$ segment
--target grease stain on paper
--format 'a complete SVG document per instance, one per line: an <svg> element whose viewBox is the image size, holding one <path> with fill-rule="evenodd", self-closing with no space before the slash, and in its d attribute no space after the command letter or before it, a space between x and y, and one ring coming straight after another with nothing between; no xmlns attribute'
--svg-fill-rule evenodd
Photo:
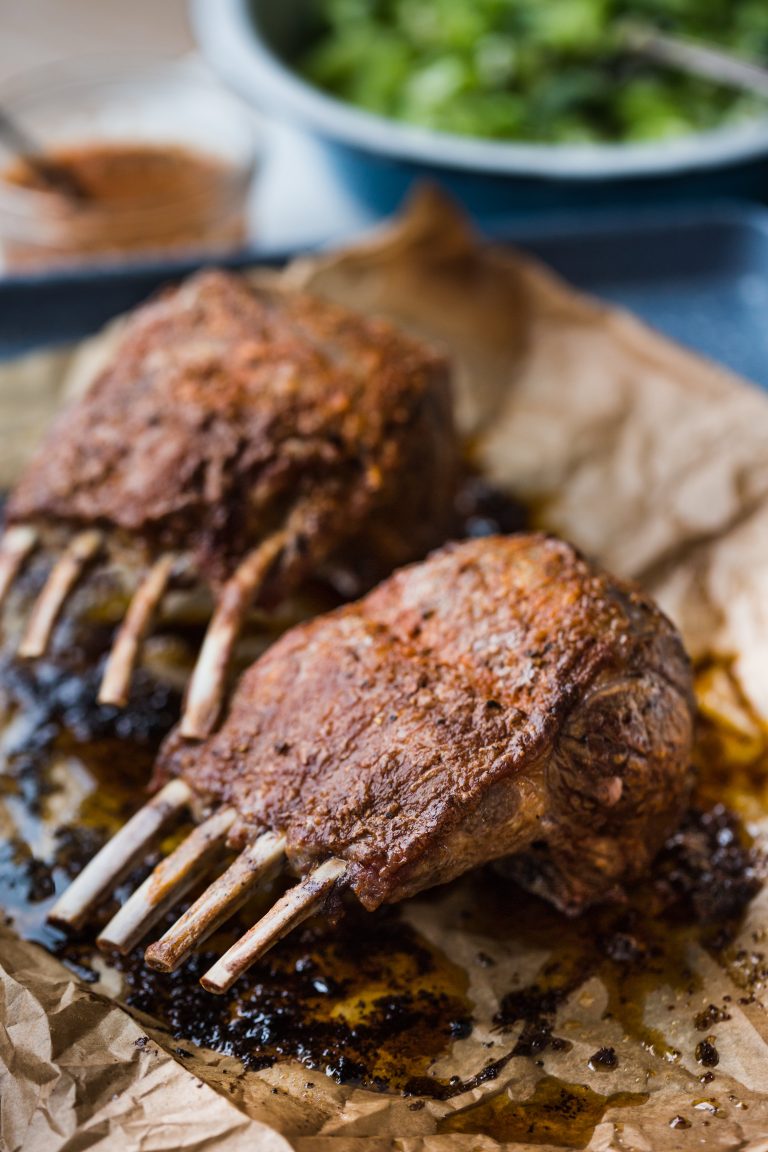
<svg viewBox="0 0 768 1152"><path fill-rule="evenodd" d="M545 1076L536 1084L533 1094L526 1100L516 1101L505 1091L444 1117L438 1124L438 1134L482 1134L503 1143L543 1144L566 1148L580 1149L586 1147L597 1125L609 1110L630 1107L639 1107L650 1099L647 1093L618 1092L607 1095L597 1093L587 1086Z"/></svg>

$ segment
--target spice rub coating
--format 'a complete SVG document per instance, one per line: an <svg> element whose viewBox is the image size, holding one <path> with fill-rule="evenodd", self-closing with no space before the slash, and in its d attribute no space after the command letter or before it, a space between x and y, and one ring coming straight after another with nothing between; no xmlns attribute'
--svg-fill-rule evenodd
<svg viewBox="0 0 768 1152"><path fill-rule="evenodd" d="M241 557L293 517L298 531L276 574L282 586L359 535L361 555L374 553L376 579L396 565L420 556L444 538L451 511L457 455L447 365L441 356L390 326L308 296L254 288L244 277L212 270L194 276L135 311L109 364L86 394L60 417L9 500L7 522L106 527L154 555L166 550L192 555L209 582L225 581Z"/></svg>
<svg viewBox="0 0 768 1152"><path fill-rule="evenodd" d="M540 535L485 538L445 547L423 563L399 571L361 601L291 630L244 674L220 732L198 746L171 735L159 760L158 780L177 772L213 804L234 804L241 815L232 840L241 845L266 827L286 834L289 859L299 873L332 854L350 862L351 886L366 908L396 901L488 861L513 854L523 881L569 912L618 893L622 881L641 874L683 813L689 791L693 709L690 665L673 624L638 590L591 566L566 544Z"/></svg>

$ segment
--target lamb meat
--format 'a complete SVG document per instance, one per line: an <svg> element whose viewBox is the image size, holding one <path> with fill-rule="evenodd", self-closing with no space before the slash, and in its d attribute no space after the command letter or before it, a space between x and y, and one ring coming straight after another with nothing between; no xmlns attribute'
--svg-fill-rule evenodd
<svg viewBox="0 0 768 1152"><path fill-rule="evenodd" d="M691 670L676 629L640 591L593 569L567 544L538 535L522 535L451 544L424 563L400 571L359 602L293 629L243 676L221 732L194 749L175 736L161 758L159 772L179 772L198 794L240 813L230 840L242 846L267 827L285 834L287 858L300 875L331 855L348 861L350 885L366 908L397 901L496 857L530 852L534 885L561 907L574 911L613 892L622 881L641 874L682 815L689 788L692 729Z"/></svg>
<svg viewBox="0 0 768 1152"><path fill-rule="evenodd" d="M193 803L210 815L134 895L102 933L102 946L123 948L137 942L207 860L211 842L225 843L241 854L145 955L153 966L170 971L263 880L265 874L285 865L302 879L203 979L211 991L224 992L242 971L331 892L345 886L370 910L450 880L475 866L508 857L521 880L569 914L621 894L624 883L641 875L681 818L689 796L693 713L691 668L675 628L641 591L591 566L567 544L539 535L485 538L446 547L421 564L400 570L361 601L287 632L242 678L220 732L197 745L174 732L160 753L156 776L157 796L108 847L109 859L95 862L58 904L56 919L79 924L118 870L141 852L171 808Z"/></svg>
<svg viewBox="0 0 768 1152"><path fill-rule="evenodd" d="M406 561L420 557L445 538L451 521L457 456L447 364L441 356L390 326L308 296L256 289L238 274L203 271L139 309L131 319L110 363L83 398L63 413L11 495L7 507L6 551L0 562L7 578L24 549L36 539L55 547L71 541L55 574L59 584L34 614L22 653L32 657L44 652L55 617L83 566L103 550L149 576L140 589L131 635L144 628L174 572L191 570L213 590L217 607L190 692L187 731L200 736L209 729L220 702L223 673L238 629L252 604L275 605L312 572L351 566L361 590Z"/></svg>

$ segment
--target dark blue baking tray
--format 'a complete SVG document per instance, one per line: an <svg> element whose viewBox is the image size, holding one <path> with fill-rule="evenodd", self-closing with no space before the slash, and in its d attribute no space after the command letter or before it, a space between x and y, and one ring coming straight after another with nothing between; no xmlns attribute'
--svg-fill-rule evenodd
<svg viewBox="0 0 768 1152"><path fill-rule="evenodd" d="M705 208L571 218L540 225L501 227L494 238L508 240L529 249L579 287L625 306L670 336L725 364L768 390L768 209L750 206L726 205ZM189 271L195 264L162 264L0 280L0 357L5 358L29 349L71 340L95 331L102 323L149 295L155 288ZM230 264L279 263L292 253L264 252L241 254Z"/></svg>

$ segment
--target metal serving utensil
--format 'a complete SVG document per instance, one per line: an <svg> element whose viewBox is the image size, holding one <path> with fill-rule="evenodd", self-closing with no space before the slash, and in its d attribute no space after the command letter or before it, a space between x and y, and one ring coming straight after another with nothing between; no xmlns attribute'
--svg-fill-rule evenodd
<svg viewBox="0 0 768 1152"><path fill-rule="evenodd" d="M662 32L648 24L627 20L619 23L617 27L617 38L621 47L656 62L717 83L768 98L768 69L755 61L746 59L728 50L706 43Z"/></svg>
<svg viewBox="0 0 768 1152"><path fill-rule="evenodd" d="M49 188L73 201L84 201L90 198L83 185L71 172L46 155L39 143L4 109L0 107L0 137L11 152L17 155Z"/></svg>

